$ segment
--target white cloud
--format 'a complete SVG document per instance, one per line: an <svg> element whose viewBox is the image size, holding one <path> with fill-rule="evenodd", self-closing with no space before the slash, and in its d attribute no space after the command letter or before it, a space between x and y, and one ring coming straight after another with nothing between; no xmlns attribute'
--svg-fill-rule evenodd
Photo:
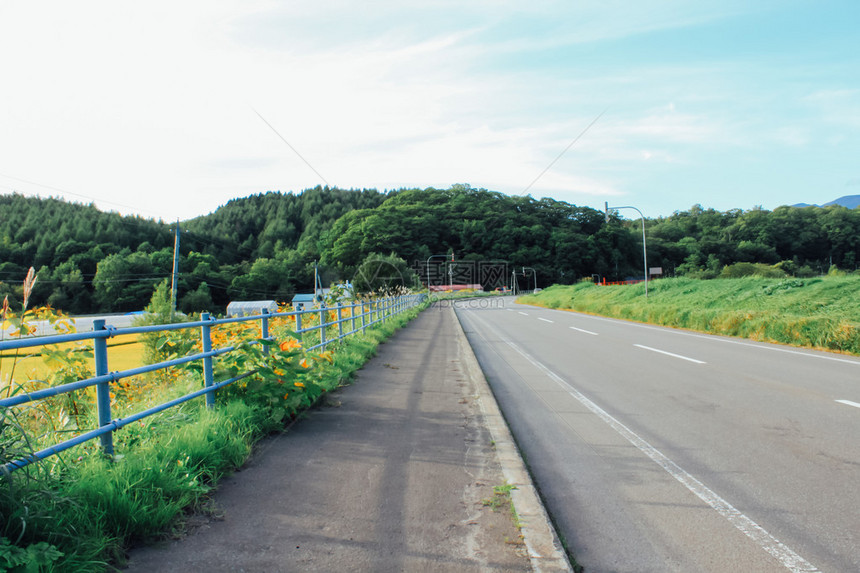
<svg viewBox="0 0 860 573"><path fill-rule="evenodd" d="M777 73L765 93L749 89L756 61L739 66L730 53L721 61L638 61L635 54L619 54L613 66L599 67L558 48L594 44L594 54L604 56L602 42L733 18L750 7L740 2L690 3L680 0L635 4L615 2L441 2L253 1L217 0L213 2L93 2L3 3L0 7L0 173L16 177L118 204L169 219L206 213L234 197L271 189L300 190L323 182L255 113L255 109L330 183L347 187L441 186L460 181L516 194L530 184L605 106L608 113L537 181L532 192L584 199L630 192L692 165L709 169L713 156L738 148L759 151L778 141L797 144L820 137L803 118L775 121L772 116L786 113ZM857 91L822 86L797 105L834 124L856 125ZM52 192L17 180L0 178L1 186L32 192Z"/></svg>

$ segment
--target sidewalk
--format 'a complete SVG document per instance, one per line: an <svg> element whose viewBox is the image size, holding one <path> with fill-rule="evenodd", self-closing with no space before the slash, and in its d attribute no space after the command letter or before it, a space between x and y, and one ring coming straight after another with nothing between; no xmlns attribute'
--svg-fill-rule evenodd
<svg viewBox="0 0 860 573"><path fill-rule="evenodd" d="M290 571L567 571L557 543L515 451L497 409L451 307L429 308L380 347L378 354L359 372L353 385L328 395L326 403L285 433L262 442L245 468L224 480L213 497L222 519L204 520L183 539L132 551L128 572L177 571L285 572ZM506 480L520 488L511 493L524 526L522 540L506 505L495 512L481 501L495 497L493 487L505 484Z"/></svg>

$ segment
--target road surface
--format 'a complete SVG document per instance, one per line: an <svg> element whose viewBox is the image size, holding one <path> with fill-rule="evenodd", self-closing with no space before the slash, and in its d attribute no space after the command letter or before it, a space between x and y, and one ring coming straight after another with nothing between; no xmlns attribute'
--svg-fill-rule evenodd
<svg viewBox="0 0 860 573"><path fill-rule="evenodd" d="M494 301L464 301L457 304L458 315L561 535L585 571L860 571L860 358L803 350L515 304L512 297Z"/></svg>

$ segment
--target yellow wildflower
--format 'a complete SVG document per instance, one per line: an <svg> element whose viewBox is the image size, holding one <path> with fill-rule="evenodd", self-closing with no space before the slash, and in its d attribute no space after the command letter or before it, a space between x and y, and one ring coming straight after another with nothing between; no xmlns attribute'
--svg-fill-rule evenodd
<svg viewBox="0 0 860 573"><path fill-rule="evenodd" d="M282 342L279 346L280 350L287 352L293 350L301 348L301 343L294 339L289 339Z"/></svg>

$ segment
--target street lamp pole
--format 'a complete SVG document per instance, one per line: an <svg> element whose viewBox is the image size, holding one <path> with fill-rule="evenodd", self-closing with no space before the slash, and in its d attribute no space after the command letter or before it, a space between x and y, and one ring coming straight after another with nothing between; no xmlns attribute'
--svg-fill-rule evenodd
<svg viewBox="0 0 860 573"><path fill-rule="evenodd" d="M536 270L532 267L523 267L523 274L525 278L527 276L526 271L527 269L532 271L533 275L534 283L534 287L533 291L537 289L536 282Z"/></svg>
<svg viewBox="0 0 860 573"><path fill-rule="evenodd" d="M605 219L608 224L609 220L609 213L610 209L614 210L621 209L632 209L638 212L640 215L642 223L643 249L643 259L645 282L645 296L648 297L648 278L647 255L645 233L645 218L643 213L638 208L631 206L624 206L610 207L606 201L605 204Z"/></svg>
<svg viewBox="0 0 860 573"><path fill-rule="evenodd" d="M429 293L430 281L430 277L429 268L430 260L435 257L442 257L446 259L450 255L446 254L435 254L437 255L432 255L428 257L426 264L427 283L428 291Z"/></svg>

